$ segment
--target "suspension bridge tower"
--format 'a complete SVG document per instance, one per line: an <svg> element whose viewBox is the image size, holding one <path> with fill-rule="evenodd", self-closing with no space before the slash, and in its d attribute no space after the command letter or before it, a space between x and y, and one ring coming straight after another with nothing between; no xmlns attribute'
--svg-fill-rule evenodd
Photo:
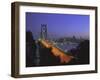
<svg viewBox="0 0 100 80"><path fill-rule="evenodd" d="M41 24L41 39L42 39L46 40L47 38L47 24Z"/></svg>

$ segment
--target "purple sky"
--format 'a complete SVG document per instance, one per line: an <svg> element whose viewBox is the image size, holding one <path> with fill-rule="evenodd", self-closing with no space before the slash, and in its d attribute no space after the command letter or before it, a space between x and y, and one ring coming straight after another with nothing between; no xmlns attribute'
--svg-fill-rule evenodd
<svg viewBox="0 0 100 80"><path fill-rule="evenodd" d="M82 15L66 14L59 14L43 13L36 13L26 12L26 31L30 31L32 32L35 39L37 39L39 37L41 29L41 24L47 24L48 34L49 37L54 37L52 38L56 37L54 38L62 37L66 37L73 36L87 38L89 37L89 15Z"/></svg>

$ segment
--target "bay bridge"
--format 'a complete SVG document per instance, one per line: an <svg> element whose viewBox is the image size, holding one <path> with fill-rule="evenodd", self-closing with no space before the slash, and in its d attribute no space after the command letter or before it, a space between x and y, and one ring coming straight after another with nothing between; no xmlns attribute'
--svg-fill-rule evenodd
<svg viewBox="0 0 100 80"><path fill-rule="evenodd" d="M35 42L36 44L36 48L35 55L32 56L35 56L33 60L32 58L34 66L42 66L57 65L65 64L69 63L73 58L74 60L74 57L66 53L56 46L55 46L53 42L48 39L48 34L47 25L45 24L41 24L41 31L40 38Z"/></svg>

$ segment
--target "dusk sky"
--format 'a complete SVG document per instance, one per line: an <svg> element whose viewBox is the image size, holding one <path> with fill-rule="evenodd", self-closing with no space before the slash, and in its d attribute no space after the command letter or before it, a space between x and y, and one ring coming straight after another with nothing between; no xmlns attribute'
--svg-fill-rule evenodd
<svg viewBox="0 0 100 80"><path fill-rule="evenodd" d="M90 22L89 19L89 15L83 15L67 14L59 14L43 13L36 13L26 12L26 31L30 31L32 32L35 39L37 39L39 37L41 29L41 24L47 24L47 29L49 38L50 37L56 38L63 37L68 37L72 36L79 37L88 38L89 36L89 25L90 27L89 22Z"/></svg>

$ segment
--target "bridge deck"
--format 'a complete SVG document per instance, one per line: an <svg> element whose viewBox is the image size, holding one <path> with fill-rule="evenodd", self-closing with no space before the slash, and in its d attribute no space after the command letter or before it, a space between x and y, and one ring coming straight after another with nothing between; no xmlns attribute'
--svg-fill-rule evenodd
<svg viewBox="0 0 100 80"><path fill-rule="evenodd" d="M47 40L38 40L47 48L51 48L51 51L54 56L59 57L61 63L69 63L74 57L66 54L58 48L56 47L51 43Z"/></svg>

